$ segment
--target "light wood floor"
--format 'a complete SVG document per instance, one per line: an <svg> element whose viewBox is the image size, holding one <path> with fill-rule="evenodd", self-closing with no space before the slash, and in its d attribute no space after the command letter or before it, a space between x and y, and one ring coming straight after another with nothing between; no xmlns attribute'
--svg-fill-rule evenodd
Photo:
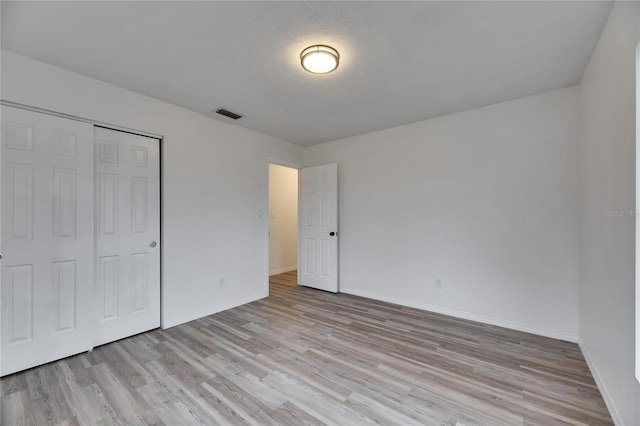
<svg viewBox="0 0 640 426"><path fill-rule="evenodd" d="M272 277L271 297L163 331L156 330L97 348L93 351L3 378L1 425L96 424L317 424L356 425L374 423L388 425L612 424L606 408L577 345L343 294L337 295L295 286L295 272Z"/></svg>

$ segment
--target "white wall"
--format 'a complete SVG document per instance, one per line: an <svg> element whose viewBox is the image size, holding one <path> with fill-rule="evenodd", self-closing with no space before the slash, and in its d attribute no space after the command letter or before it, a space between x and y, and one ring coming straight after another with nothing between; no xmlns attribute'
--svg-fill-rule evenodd
<svg viewBox="0 0 640 426"><path fill-rule="evenodd" d="M565 89L315 146L306 151L307 166L337 161L339 179L340 291L361 295L575 341L578 333L578 254L576 134L577 120L577 86ZM443 289L434 289L434 279L442 279Z"/></svg>
<svg viewBox="0 0 640 426"><path fill-rule="evenodd" d="M297 265L298 211L298 170L274 164L269 164L269 230L270 234L269 245L269 274L272 275L295 270Z"/></svg>
<svg viewBox="0 0 640 426"><path fill-rule="evenodd" d="M268 189L267 157L297 163L301 162L302 148L259 133L211 119L197 113L6 51L2 51L1 77L2 99L88 118L157 134L164 136L162 159L163 185L162 189L163 325L170 326L266 296L268 267L266 242ZM218 285L223 276L226 282L224 288Z"/></svg>
<svg viewBox="0 0 640 426"><path fill-rule="evenodd" d="M614 7L581 81L579 102L580 110L579 146L580 162L581 275L580 294L580 333L583 350L615 421L621 425L640 425L640 385L634 377L634 337L635 217L626 213L635 210L635 49L640 37L640 4L636 2L617 2Z"/></svg>

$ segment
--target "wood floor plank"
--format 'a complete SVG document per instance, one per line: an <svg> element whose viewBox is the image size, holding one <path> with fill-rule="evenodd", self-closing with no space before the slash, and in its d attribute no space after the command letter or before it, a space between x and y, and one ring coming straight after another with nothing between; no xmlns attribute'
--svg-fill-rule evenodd
<svg viewBox="0 0 640 426"><path fill-rule="evenodd" d="M19 425L26 424L26 413L22 402L23 396L23 391L17 391L2 397L2 404L0 408L0 424L7 425Z"/></svg>
<svg viewBox="0 0 640 426"><path fill-rule="evenodd" d="M217 397L242 417L247 423L268 426L277 424L276 420L270 415L273 411L245 392L240 387L220 376L203 383L202 386L208 392Z"/></svg>
<svg viewBox="0 0 640 426"><path fill-rule="evenodd" d="M166 330L155 330L105 345L95 350L0 379L1 425L185 425L198 424L251 425L360 425L372 423L387 425L612 425L611 419L578 345L570 343L345 294L333 294L296 285L296 271L270 277L270 297Z"/></svg>
<svg viewBox="0 0 640 426"><path fill-rule="evenodd" d="M106 398L97 384L93 384L74 394L72 400L76 401L74 408L78 414L78 421L84 425L113 425L122 423L118 418L110 403Z"/></svg>
<svg viewBox="0 0 640 426"><path fill-rule="evenodd" d="M119 419L128 424L137 424L142 423L142 415L150 409L150 408L135 390L129 387L126 383L119 380L105 363L101 363L90 368L96 383L112 406Z"/></svg>
<svg viewBox="0 0 640 426"><path fill-rule="evenodd" d="M291 402L287 402L272 413L272 417L281 425L292 426L304 425L315 426L321 426L326 424L311 416L302 409L301 409Z"/></svg>

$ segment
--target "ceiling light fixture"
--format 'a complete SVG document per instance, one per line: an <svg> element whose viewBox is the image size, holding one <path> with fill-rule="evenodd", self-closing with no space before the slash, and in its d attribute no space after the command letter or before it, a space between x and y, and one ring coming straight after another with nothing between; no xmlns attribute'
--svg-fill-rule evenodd
<svg viewBox="0 0 640 426"><path fill-rule="evenodd" d="M314 45L308 47L302 51L300 57L302 66L305 70L315 74L325 74L334 71L338 66L340 57L338 51L331 47L324 45Z"/></svg>

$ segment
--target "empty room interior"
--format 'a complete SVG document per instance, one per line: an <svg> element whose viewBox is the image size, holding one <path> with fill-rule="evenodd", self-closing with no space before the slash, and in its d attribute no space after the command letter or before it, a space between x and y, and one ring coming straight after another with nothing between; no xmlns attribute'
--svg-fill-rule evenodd
<svg viewBox="0 0 640 426"><path fill-rule="evenodd" d="M0 2L1 26L0 273L0 425L189 425L193 424L316 425L597 425L640 426L640 290L637 284L638 214L637 90L639 77L640 1L7 1Z"/></svg>

